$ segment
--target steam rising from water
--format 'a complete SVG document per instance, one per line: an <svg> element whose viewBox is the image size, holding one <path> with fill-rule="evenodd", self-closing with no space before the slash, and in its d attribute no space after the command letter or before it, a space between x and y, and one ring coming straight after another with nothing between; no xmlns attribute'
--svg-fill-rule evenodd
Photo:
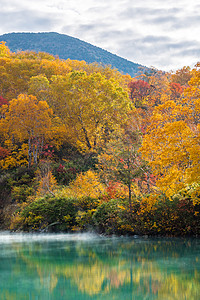
<svg viewBox="0 0 200 300"><path fill-rule="evenodd" d="M5 232L0 232L0 245L4 244L15 243L22 243L26 242L28 243L32 242L53 241L86 241L99 240L105 238L105 237L92 233L77 233L69 234L65 233L51 234L42 233L38 234L24 233L13 233L7 232L3 231Z"/></svg>

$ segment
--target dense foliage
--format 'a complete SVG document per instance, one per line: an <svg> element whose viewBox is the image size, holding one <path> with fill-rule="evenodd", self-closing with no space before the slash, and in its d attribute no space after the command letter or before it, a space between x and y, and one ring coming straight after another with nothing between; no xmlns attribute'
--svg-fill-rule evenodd
<svg viewBox="0 0 200 300"><path fill-rule="evenodd" d="M199 144L200 130L199 120L200 110L200 77L199 64L192 70L186 67L174 73L165 73L153 70L151 74L141 74L140 78L132 78L108 67L103 67L96 64L89 65L83 61L60 60L46 53L24 52L12 53L3 41L0 45L0 207L1 227L17 230L62 231L93 230L108 234L189 235L200 235L200 169L200 148Z"/></svg>

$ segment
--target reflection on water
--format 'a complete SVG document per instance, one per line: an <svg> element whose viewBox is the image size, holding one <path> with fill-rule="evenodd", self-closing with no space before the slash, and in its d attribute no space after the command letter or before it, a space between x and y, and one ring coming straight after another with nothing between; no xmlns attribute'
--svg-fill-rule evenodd
<svg viewBox="0 0 200 300"><path fill-rule="evenodd" d="M0 234L0 299L5 300L35 299L40 300L85 300L96 299L100 300L115 299L139 300L150 299L166 300L186 299L195 300L200 299L200 239L158 239L103 237L91 234L46 234L42 235L30 234L10 234L5 232Z"/></svg>

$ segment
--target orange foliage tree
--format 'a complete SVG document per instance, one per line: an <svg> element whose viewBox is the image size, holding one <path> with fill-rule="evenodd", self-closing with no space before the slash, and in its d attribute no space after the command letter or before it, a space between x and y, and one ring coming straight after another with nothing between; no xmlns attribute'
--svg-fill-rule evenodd
<svg viewBox="0 0 200 300"><path fill-rule="evenodd" d="M198 69L194 69L192 73L194 75L189 82L189 87L185 89L183 97L177 98L174 100L167 100L162 104L156 107L151 118L151 122L148 128L142 144L141 150L143 157L148 160L153 170L153 173L158 176L159 179L157 183L158 187L170 197L182 189L195 184L198 185L200 178L200 146L199 142L200 134L200 127L199 123L200 119L200 94L199 90L200 82L200 73ZM195 198L194 202L198 200Z"/></svg>

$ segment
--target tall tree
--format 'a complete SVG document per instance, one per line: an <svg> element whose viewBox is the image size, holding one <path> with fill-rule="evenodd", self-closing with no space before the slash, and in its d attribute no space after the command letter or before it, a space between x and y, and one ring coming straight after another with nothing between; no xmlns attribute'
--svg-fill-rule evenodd
<svg viewBox="0 0 200 300"><path fill-rule="evenodd" d="M5 117L0 120L0 128L2 133L4 133L4 139L10 139L14 142L22 142L27 141L28 145L28 156L29 168L32 162L32 161L37 164L38 157L43 145L44 139L49 137L50 135L51 122L52 110L45 101L38 101L36 97L29 95L20 94L17 99L10 100L10 105L5 105L3 108L3 112Z"/></svg>
<svg viewBox="0 0 200 300"><path fill-rule="evenodd" d="M127 118L127 114L130 108L130 102L128 98L128 94L119 86L118 82L113 79L108 80L101 73L95 73L87 75L85 72L73 72L65 76L53 76L50 86L53 100L51 104L55 112L63 121L66 127L66 131L68 132L68 140L74 145L83 151L90 152L94 151L104 143L107 138L108 133L119 127Z"/></svg>
<svg viewBox="0 0 200 300"><path fill-rule="evenodd" d="M132 194L135 196L133 187L135 180L141 180L144 174L147 170L145 164L140 155L138 151L140 145L141 139L140 133L130 127L126 127L112 137L109 142L98 157L98 166L101 174L107 184L108 184L109 180L117 181L126 185L128 189L130 210L132 207Z"/></svg>
<svg viewBox="0 0 200 300"><path fill-rule="evenodd" d="M151 92L151 86L146 82L142 80L137 80L135 81L131 81L128 85L128 86L130 90L130 98L134 104L136 108L142 107L140 108L146 108L146 105Z"/></svg>

